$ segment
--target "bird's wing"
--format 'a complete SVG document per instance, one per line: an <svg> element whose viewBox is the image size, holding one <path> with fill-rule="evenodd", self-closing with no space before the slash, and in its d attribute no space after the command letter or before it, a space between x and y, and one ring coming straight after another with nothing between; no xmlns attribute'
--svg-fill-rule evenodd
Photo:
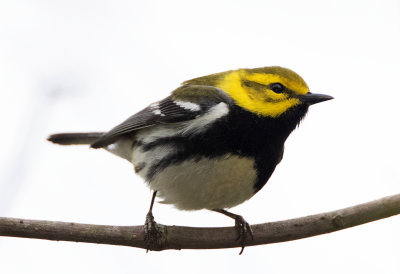
<svg viewBox="0 0 400 274"><path fill-rule="evenodd" d="M90 146L94 148L99 148L107 146L113 143L123 136L132 133L136 130L160 124L167 124L191 120L196 118L208 112L209 109L219 103L224 102L230 104L232 99L222 90L212 86L190 85L184 85L173 91L171 95L160 101L153 103L141 111L135 114L103 135Z"/></svg>

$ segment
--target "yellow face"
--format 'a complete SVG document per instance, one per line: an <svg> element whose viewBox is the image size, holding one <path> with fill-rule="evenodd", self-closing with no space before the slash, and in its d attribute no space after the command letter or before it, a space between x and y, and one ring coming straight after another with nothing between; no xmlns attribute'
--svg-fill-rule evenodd
<svg viewBox="0 0 400 274"><path fill-rule="evenodd" d="M229 72L216 83L216 86L229 94L236 102L239 106L260 116L278 117L292 107L302 103L295 95L306 95L309 91L308 86L300 76L291 70L279 67L267 67L258 69L242 69Z"/></svg>

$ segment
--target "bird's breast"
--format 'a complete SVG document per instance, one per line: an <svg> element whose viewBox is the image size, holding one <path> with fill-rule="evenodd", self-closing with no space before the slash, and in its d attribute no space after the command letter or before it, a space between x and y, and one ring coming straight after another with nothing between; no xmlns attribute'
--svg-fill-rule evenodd
<svg viewBox="0 0 400 274"><path fill-rule="evenodd" d="M182 124L162 125L141 130L136 134L132 154L132 160L136 172L147 181L151 189L156 190L165 203L174 204L178 209L189 210L206 209L229 208L237 205L252 197L268 180L280 159L283 145L275 145L279 143L271 136L278 136L278 132L272 135L270 122L263 123L247 113L239 113L232 118L217 121L210 126L197 128L188 135L186 130L182 130Z"/></svg>
<svg viewBox="0 0 400 274"><path fill-rule="evenodd" d="M134 151L133 161L137 170L138 174L145 178L152 190L158 191L158 196L163 199L162 203L172 204L179 209L184 210L214 209L221 208L229 208L237 205L245 201L253 196L255 191L254 186L257 180L257 174L254 159L250 157L242 157L230 153L220 156L214 157L196 156L164 166L159 167L161 160L172 156L175 152L174 148L166 145L149 150L144 151L139 148Z"/></svg>
<svg viewBox="0 0 400 274"><path fill-rule="evenodd" d="M154 190L158 191L160 197L164 199L161 203L173 204L178 208L184 210L213 209L222 208L229 208L237 205L252 197L254 193L254 185L258 174L254 168L254 160L247 157L240 157L236 155L226 154L226 155L214 158L192 158L176 164L168 166L154 176L149 183L150 187Z"/></svg>

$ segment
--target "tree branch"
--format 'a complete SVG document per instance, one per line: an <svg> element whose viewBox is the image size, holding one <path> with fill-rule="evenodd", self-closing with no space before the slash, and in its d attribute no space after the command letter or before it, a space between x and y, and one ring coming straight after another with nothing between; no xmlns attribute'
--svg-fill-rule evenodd
<svg viewBox="0 0 400 274"><path fill-rule="evenodd" d="M400 194L398 194L370 202L334 211L289 220L253 225L254 240L248 240L246 245L249 246L289 241L328 233L374 221L396 215L400 213ZM0 217L0 236L16 237L93 243L130 246L146 249L143 226L116 226L83 224L62 222L31 220ZM240 247L240 242L236 241L236 231L233 227L203 228L175 226L159 225L163 232L162 241L154 250L179 249L212 249Z"/></svg>

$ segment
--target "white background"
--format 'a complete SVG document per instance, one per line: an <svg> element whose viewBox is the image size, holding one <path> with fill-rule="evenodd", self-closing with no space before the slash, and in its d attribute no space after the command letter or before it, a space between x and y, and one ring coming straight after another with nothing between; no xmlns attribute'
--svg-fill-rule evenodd
<svg viewBox="0 0 400 274"><path fill-rule="evenodd" d="M184 80L230 69L278 65L290 68L302 75L313 92L330 94L336 99L313 106L306 119L287 141L284 160L261 192L244 204L232 209L252 223L280 220L342 208L400 192L400 135L399 131L400 101L400 1L348 1L249 1L97 1L82 0L56 1L0 0L0 144L0 216L117 225L142 225L150 201L151 193L129 163L101 150L91 150L85 147L64 147L53 145L45 141L48 134L65 131L86 131L107 130L152 102L164 97ZM144 250L125 247L11 238L0 238L0 273L153 273L157 271L165 273L241 273L255 271L269 273L400 273L400 217L392 218L327 235L291 242L247 248L242 256L238 256L239 249L195 251L191 250L154 252L146 254ZM159 223L194 226L226 226L234 224L230 219L213 212L180 212L169 206L155 204L155 217Z"/></svg>

